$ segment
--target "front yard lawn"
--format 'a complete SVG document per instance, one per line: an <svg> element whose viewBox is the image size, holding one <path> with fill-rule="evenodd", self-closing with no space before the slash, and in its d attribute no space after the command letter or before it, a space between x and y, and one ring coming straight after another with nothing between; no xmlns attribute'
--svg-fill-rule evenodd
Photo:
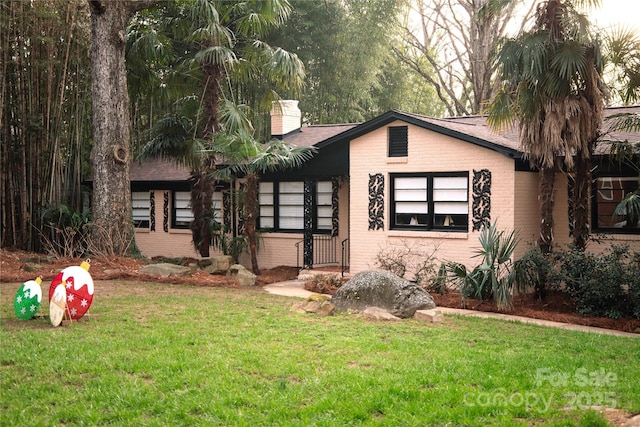
<svg viewBox="0 0 640 427"><path fill-rule="evenodd" d="M394 323L375 322L345 314L329 317L291 313L292 299L249 290L119 281L97 281L89 319L54 328L44 316L48 313L48 284L43 282L43 303L39 318L22 322L13 313L13 299L20 284L0 284L0 425L102 425L341 426L345 425L404 426L515 426L572 426L607 425L598 411L611 406L630 414L640 411L640 339L574 332L493 320L447 317L443 324L426 324L412 319Z"/></svg>

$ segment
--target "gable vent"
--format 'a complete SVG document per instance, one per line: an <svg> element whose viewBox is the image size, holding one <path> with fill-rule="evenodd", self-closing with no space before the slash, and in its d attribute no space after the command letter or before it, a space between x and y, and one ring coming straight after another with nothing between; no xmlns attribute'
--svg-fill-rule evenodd
<svg viewBox="0 0 640 427"><path fill-rule="evenodd" d="M389 151L388 157L406 157L408 154L408 126L398 126L396 127L389 127L388 129L389 145L388 143Z"/></svg>

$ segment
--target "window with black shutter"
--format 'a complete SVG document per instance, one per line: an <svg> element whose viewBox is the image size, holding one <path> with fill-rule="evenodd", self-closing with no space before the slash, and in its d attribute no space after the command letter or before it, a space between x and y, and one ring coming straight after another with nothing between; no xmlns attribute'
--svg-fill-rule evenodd
<svg viewBox="0 0 640 427"><path fill-rule="evenodd" d="M408 126L398 126L396 127L388 127L389 143L389 157L407 157L408 153Z"/></svg>

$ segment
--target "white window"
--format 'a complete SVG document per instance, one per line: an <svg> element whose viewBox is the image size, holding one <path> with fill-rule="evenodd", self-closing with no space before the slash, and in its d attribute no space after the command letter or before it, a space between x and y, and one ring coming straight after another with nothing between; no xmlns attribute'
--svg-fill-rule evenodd
<svg viewBox="0 0 640 427"><path fill-rule="evenodd" d="M615 177L605 176L599 177L595 180L596 194L594 201L594 229L601 230L605 230L609 232L640 233L640 221L634 221L634 217L627 214L627 210L623 209L615 210L627 195L635 191L638 187L638 178L635 176L629 176Z"/></svg>
<svg viewBox="0 0 640 427"><path fill-rule="evenodd" d="M219 223L222 224L223 220L222 211L223 213L223 197L221 191L217 191L212 194L214 219Z"/></svg>
<svg viewBox="0 0 640 427"><path fill-rule="evenodd" d="M333 213L332 204L332 183L329 181L321 181L317 183L316 190L316 203L317 223L316 228L319 230L332 230L332 217Z"/></svg>
<svg viewBox="0 0 640 427"><path fill-rule="evenodd" d="M279 215L278 217L280 229L300 230L304 229L304 182L279 182L279 189L278 199Z"/></svg>
<svg viewBox="0 0 640 427"><path fill-rule="evenodd" d="M132 213L134 225L141 228L149 228L150 210L150 203L149 192L132 192L131 196L132 200Z"/></svg>
<svg viewBox="0 0 640 427"><path fill-rule="evenodd" d="M259 219L259 227L265 229L273 229L275 225L274 220L274 182L259 182L259 208L260 212Z"/></svg>
<svg viewBox="0 0 640 427"><path fill-rule="evenodd" d="M173 218L173 228L188 228L193 219L193 215L191 209L190 196L190 192L186 191L174 191ZM214 219L221 224L223 220L222 214L223 206L222 192L217 191L212 194L212 204Z"/></svg>
<svg viewBox="0 0 640 427"><path fill-rule="evenodd" d="M259 206L260 210L259 221L259 228L266 229L288 231L304 230L304 181L284 181L280 182L259 182ZM314 215L313 222L316 231L330 231L332 227L332 217L333 213L332 204L332 181L320 181L315 183Z"/></svg>
<svg viewBox="0 0 640 427"><path fill-rule="evenodd" d="M468 172L447 174L436 173L414 174L409 175L391 174L392 196L391 206L392 212L392 228L403 228L421 230L439 229L454 230L468 230Z"/></svg>
<svg viewBox="0 0 640 427"><path fill-rule="evenodd" d="M174 191L173 210L173 228L188 228L190 223L193 219L193 217L190 205L190 193L187 191Z"/></svg>
<svg viewBox="0 0 640 427"><path fill-rule="evenodd" d="M394 179L394 190L393 197L395 204L395 223L399 225L404 225L427 226L428 220L429 207L427 194L428 188L428 181L426 177L398 177Z"/></svg>

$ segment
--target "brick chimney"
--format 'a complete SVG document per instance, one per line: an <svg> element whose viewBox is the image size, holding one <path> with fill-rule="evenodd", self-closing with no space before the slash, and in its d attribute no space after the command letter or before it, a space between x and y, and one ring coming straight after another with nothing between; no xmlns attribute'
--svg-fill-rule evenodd
<svg viewBox="0 0 640 427"><path fill-rule="evenodd" d="M273 138L282 139L287 135L292 132L299 130L301 126L301 112L298 106L298 100L280 100L272 102L271 117L271 134Z"/></svg>

